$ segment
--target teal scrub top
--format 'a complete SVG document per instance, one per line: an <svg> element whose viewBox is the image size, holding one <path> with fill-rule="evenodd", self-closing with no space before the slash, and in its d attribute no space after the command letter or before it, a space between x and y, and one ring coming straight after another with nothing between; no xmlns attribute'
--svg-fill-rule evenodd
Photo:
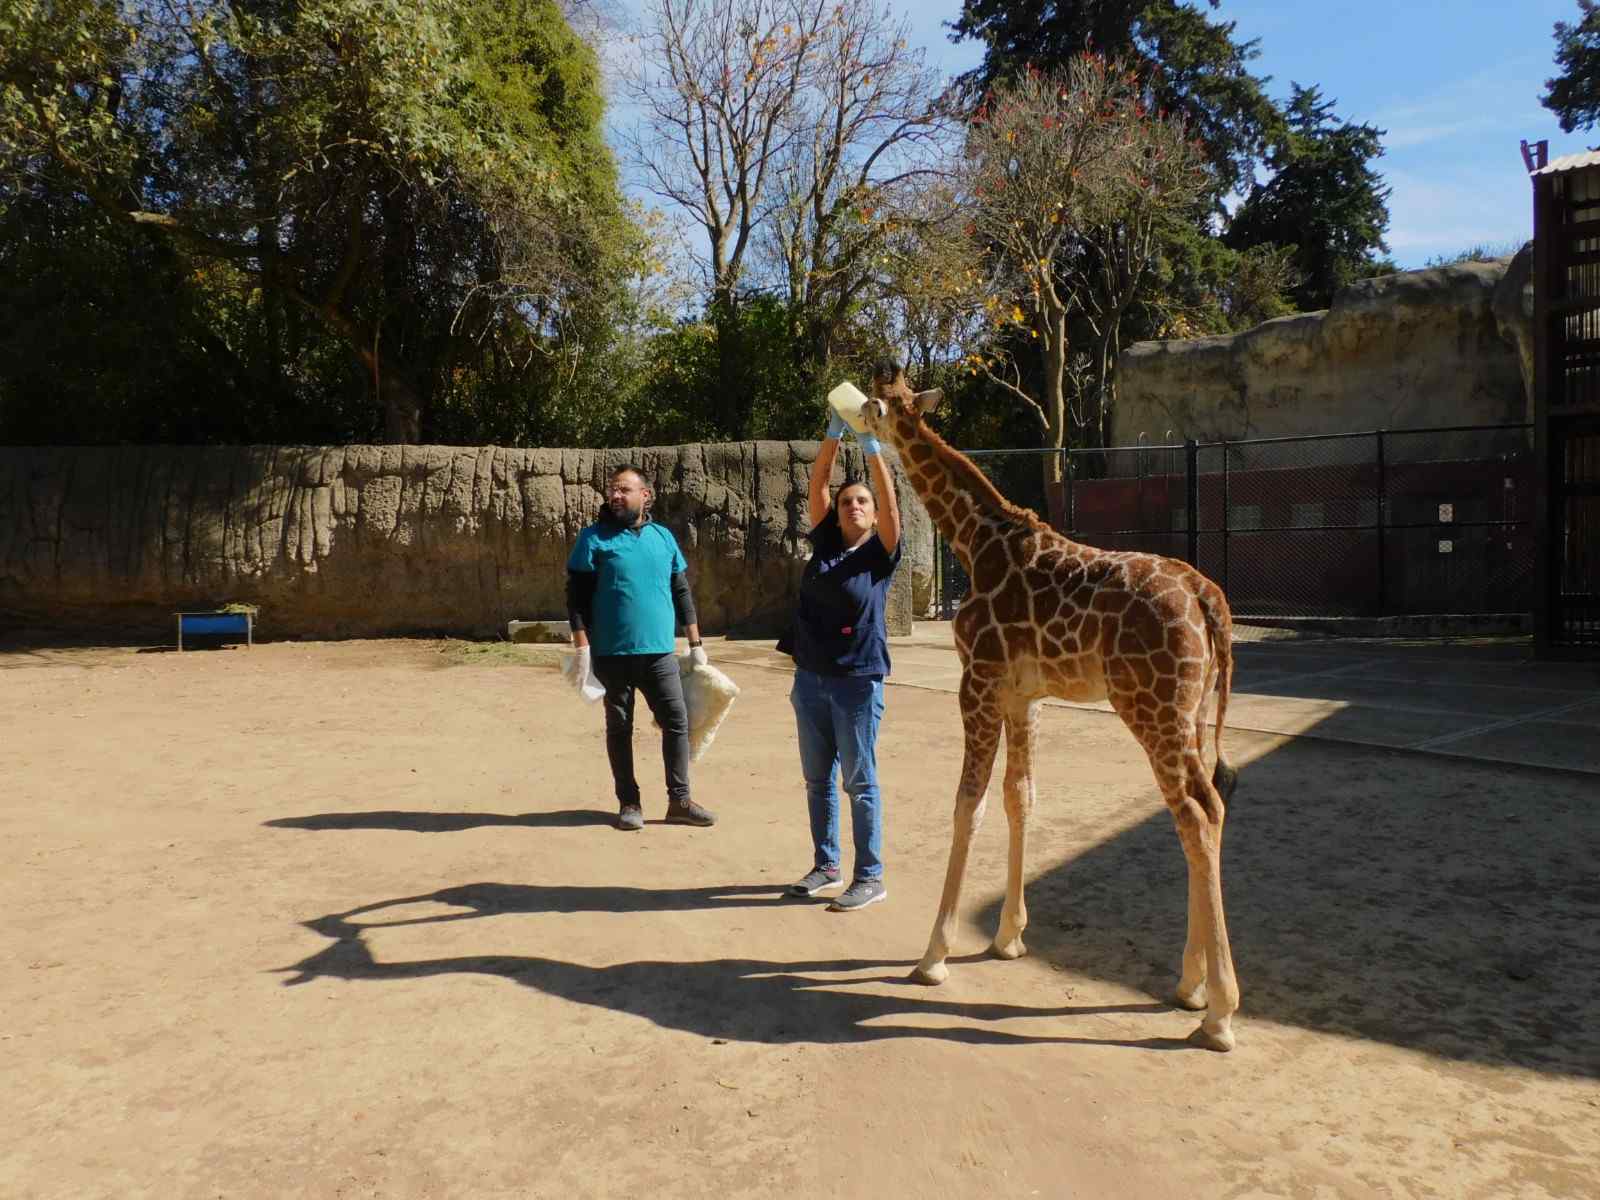
<svg viewBox="0 0 1600 1200"><path fill-rule="evenodd" d="M597 573L590 641L595 655L665 654L675 651L676 620L670 582L673 573L687 570L687 564L671 531L649 520L638 527L629 528L592 524L581 531L567 562L569 570Z"/></svg>

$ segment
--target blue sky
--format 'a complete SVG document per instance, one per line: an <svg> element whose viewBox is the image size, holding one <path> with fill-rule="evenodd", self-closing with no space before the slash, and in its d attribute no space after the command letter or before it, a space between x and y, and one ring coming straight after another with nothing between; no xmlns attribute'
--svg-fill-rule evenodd
<svg viewBox="0 0 1600 1200"><path fill-rule="evenodd" d="M1291 81L1318 85L1343 119L1372 123L1388 131L1378 168L1392 189L1388 241L1393 259L1403 267L1421 266L1427 259L1484 244L1519 243L1531 235L1530 189L1519 155L1519 139L1549 139L1552 157L1600 141L1600 133L1565 135L1538 100L1553 69L1553 23L1577 19L1577 0L1328 0L1313 5L1296 0L1224 0L1214 16L1237 23L1237 37L1260 41L1254 73L1272 77L1267 89L1277 98L1287 97ZM976 64L982 53L975 42L952 45L941 26L960 12L960 0L914 0L894 6L910 15L915 41L926 48L930 62L952 76ZM638 11L640 0L622 0L623 9Z"/></svg>

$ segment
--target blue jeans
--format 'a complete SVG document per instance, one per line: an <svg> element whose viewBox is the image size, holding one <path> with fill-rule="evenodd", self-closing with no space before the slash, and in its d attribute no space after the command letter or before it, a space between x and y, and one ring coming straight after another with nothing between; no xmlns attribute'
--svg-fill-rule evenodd
<svg viewBox="0 0 1600 1200"><path fill-rule="evenodd" d="M834 773L842 767L843 787L851 802L855 858L854 879L881 879L882 815L876 768L875 741L884 706L882 678L868 676L832 677L797 668L790 698L795 711L802 771L806 786L816 867L836 869L840 866L839 809Z"/></svg>

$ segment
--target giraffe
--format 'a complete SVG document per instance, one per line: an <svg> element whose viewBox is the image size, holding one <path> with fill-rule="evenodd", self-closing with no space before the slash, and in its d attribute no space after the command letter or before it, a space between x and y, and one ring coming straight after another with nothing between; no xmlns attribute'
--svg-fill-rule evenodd
<svg viewBox="0 0 1600 1200"><path fill-rule="evenodd" d="M1009 960L1025 953L1023 875L1028 823L1035 796L1033 770L1039 700L1051 696L1079 702L1106 699L1142 746L1176 826L1188 869L1187 933L1176 1000L1184 1008L1206 1011L1190 1042L1220 1052L1234 1047L1231 1019L1239 999L1222 904L1220 861L1225 801L1237 777L1222 755L1221 738L1232 673L1231 615L1222 590L1187 563L1153 554L1103 551L1073 542L1021 507L1008 502L970 460L946 444L922 419L941 399L939 391L912 393L899 363L880 363L862 417L874 435L895 445L902 467L933 521L967 569L972 588L954 618L954 638L963 667L959 698L965 744L946 879L928 947L910 978L925 985L942 983L972 836L980 825L1002 730L1008 747L1003 792L1009 831L1007 887L991 952ZM1215 770L1206 773L1202 743L1205 702L1216 688Z"/></svg>

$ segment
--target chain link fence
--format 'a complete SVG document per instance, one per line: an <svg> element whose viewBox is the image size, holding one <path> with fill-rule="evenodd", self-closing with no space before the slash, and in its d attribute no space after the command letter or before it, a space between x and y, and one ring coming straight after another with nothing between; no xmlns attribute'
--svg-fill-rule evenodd
<svg viewBox="0 0 1600 1200"><path fill-rule="evenodd" d="M969 455L1009 499L1033 508L1073 539L1102 549L1152 552L1186 560L1223 586L1236 616L1317 617L1531 612L1534 601L1534 468L1531 424L1440 428L1067 451L979 451ZM966 593L968 582L958 557L939 539L935 607L947 619Z"/></svg>

